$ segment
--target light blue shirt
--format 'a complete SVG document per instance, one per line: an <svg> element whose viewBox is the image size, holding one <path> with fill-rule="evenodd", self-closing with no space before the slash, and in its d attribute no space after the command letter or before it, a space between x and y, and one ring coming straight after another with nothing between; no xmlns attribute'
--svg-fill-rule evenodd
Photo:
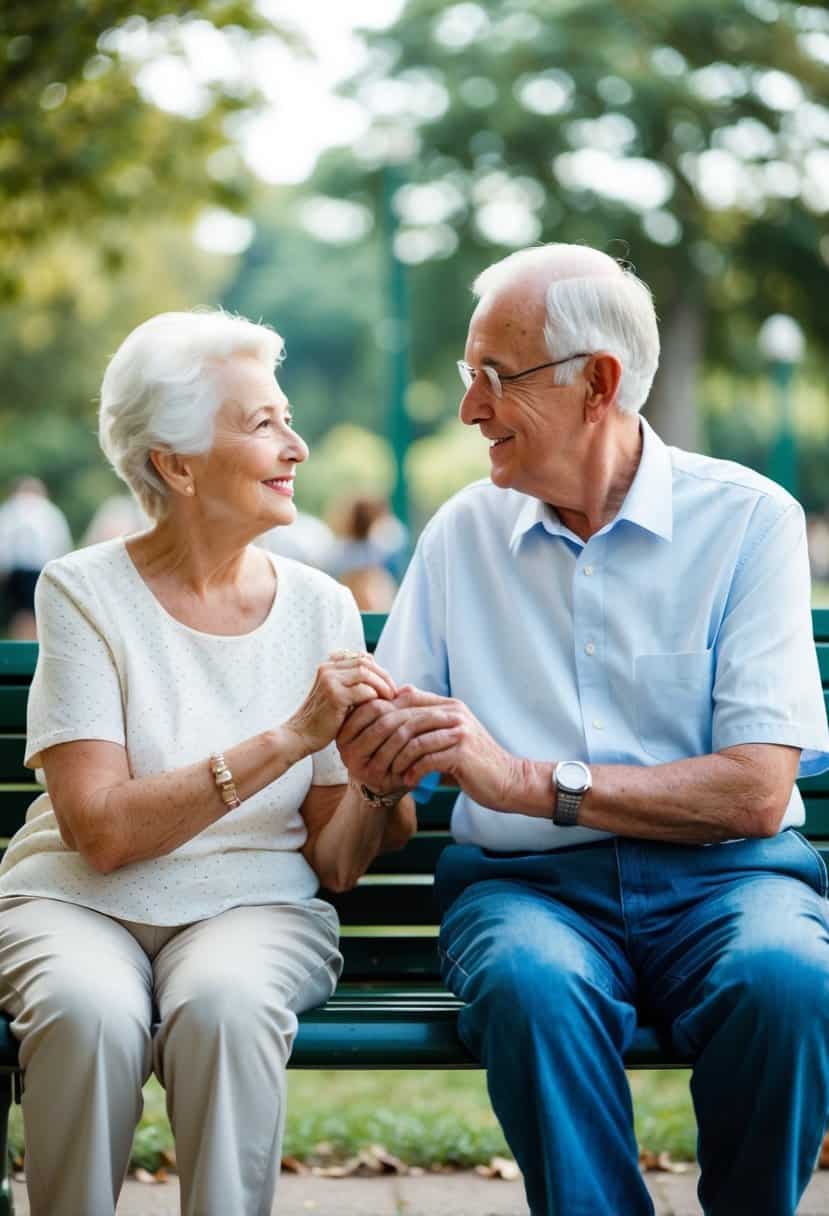
<svg viewBox="0 0 829 1216"><path fill-rule="evenodd" d="M829 769L829 735L811 627L809 570L802 508L783 488L742 466L667 447L642 418L643 451L637 472L616 518L584 543L545 502L483 481L471 484L442 507L423 532L377 649L377 659L397 680L464 701L502 747L515 755L543 761L579 759L590 764L654 765L747 743L785 744L801 749L800 776ZM495 850L544 850L604 836L587 828L558 828L545 819L491 811L461 793L451 818L454 838ZM781 826L803 823L803 802L795 786Z"/></svg>

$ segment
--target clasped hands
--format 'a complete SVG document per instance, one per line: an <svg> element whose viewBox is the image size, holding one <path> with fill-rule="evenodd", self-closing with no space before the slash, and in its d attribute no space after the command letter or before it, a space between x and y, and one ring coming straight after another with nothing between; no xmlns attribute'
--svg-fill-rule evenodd
<svg viewBox="0 0 829 1216"><path fill-rule="evenodd" d="M510 810L522 762L501 748L463 702L404 685L391 696L377 696L354 708L345 719L335 739L351 778L378 793L409 793L429 772L440 772L481 805L498 810Z"/></svg>

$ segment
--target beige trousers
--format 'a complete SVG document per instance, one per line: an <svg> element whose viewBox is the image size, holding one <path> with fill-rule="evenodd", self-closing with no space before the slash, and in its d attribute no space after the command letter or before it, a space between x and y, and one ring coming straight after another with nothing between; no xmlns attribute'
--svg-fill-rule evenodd
<svg viewBox="0 0 829 1216"><path fill-rule="evenodd" d="M341 970L336 912L324 901L238 908L187 926L157 927L117 920L74 904L38 898L0 900L0 1006L12 1016L25 1076L23 1110L26 1138L26 1177L32 1216L113 1216L128 1164L134 1130L142 1111L142 1085L154 1069L166 1090L168 1111L175 1137L183 1216L269 1216L277 1180L285 1113L285 1070L297 1028L297 1014L328 999Z"/></svg>

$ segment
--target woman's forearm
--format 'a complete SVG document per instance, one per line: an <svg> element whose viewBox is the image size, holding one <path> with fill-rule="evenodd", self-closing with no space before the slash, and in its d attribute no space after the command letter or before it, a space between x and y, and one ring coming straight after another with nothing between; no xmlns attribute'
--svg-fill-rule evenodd
<svg viewBox="0 0 829 1216"><path fill-rule="evenodd" d="M207 756L203 760L170 772L99 786L69 815L58 811L59 819L68 820L67 826L78 850L99 871L107 873L131 863L168 854L225 815L234 813L223 802ZM285 727L259 734L223 752L241 801L256 793L281 776L306 754L296 735Z"/></svg>
<svg viewBox="0 0 829 1216"><path fill-rule="evenodd" d="M330 819L316 834L306 850L306 857L315 870L323 886L331 890L342 891L350 889L367 870L376 856L387 849L400 849L414 832L416 823L413 800L407 796L390 810L375 806L363 798L357 786L349 785Z"/></svg>

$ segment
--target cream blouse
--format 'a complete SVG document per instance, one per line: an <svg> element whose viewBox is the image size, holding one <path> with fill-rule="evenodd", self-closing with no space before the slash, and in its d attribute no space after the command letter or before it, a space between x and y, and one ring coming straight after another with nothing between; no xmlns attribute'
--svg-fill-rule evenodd
<svg viewBox="0 0 829 1216"><path fill-rule="evenodd" d="M26 764L38 770L43 749L71 740L94 739L125 745L133 777L153 775L203 760L287 719L305 699L318 665L334 648L364 649L362 622L350 592L320 572L285 557L270 555L277 573L277 593L266 621L244 636L218 636L191 629L168 614L140 576L121 538L78 551L45 566L35 598L41 648L29 698ZM31 804L25 824L11 841L0 866L0 897L25 895L67 900L127 920L162 925L188 924L235 906L310 899L318 888L316 876L299 851L307 836L299 809L311 785L346 784L347 774L334 744L296 764L282 776L166 856L130 864L103 876L62 842L48 790Z"/></svg>

